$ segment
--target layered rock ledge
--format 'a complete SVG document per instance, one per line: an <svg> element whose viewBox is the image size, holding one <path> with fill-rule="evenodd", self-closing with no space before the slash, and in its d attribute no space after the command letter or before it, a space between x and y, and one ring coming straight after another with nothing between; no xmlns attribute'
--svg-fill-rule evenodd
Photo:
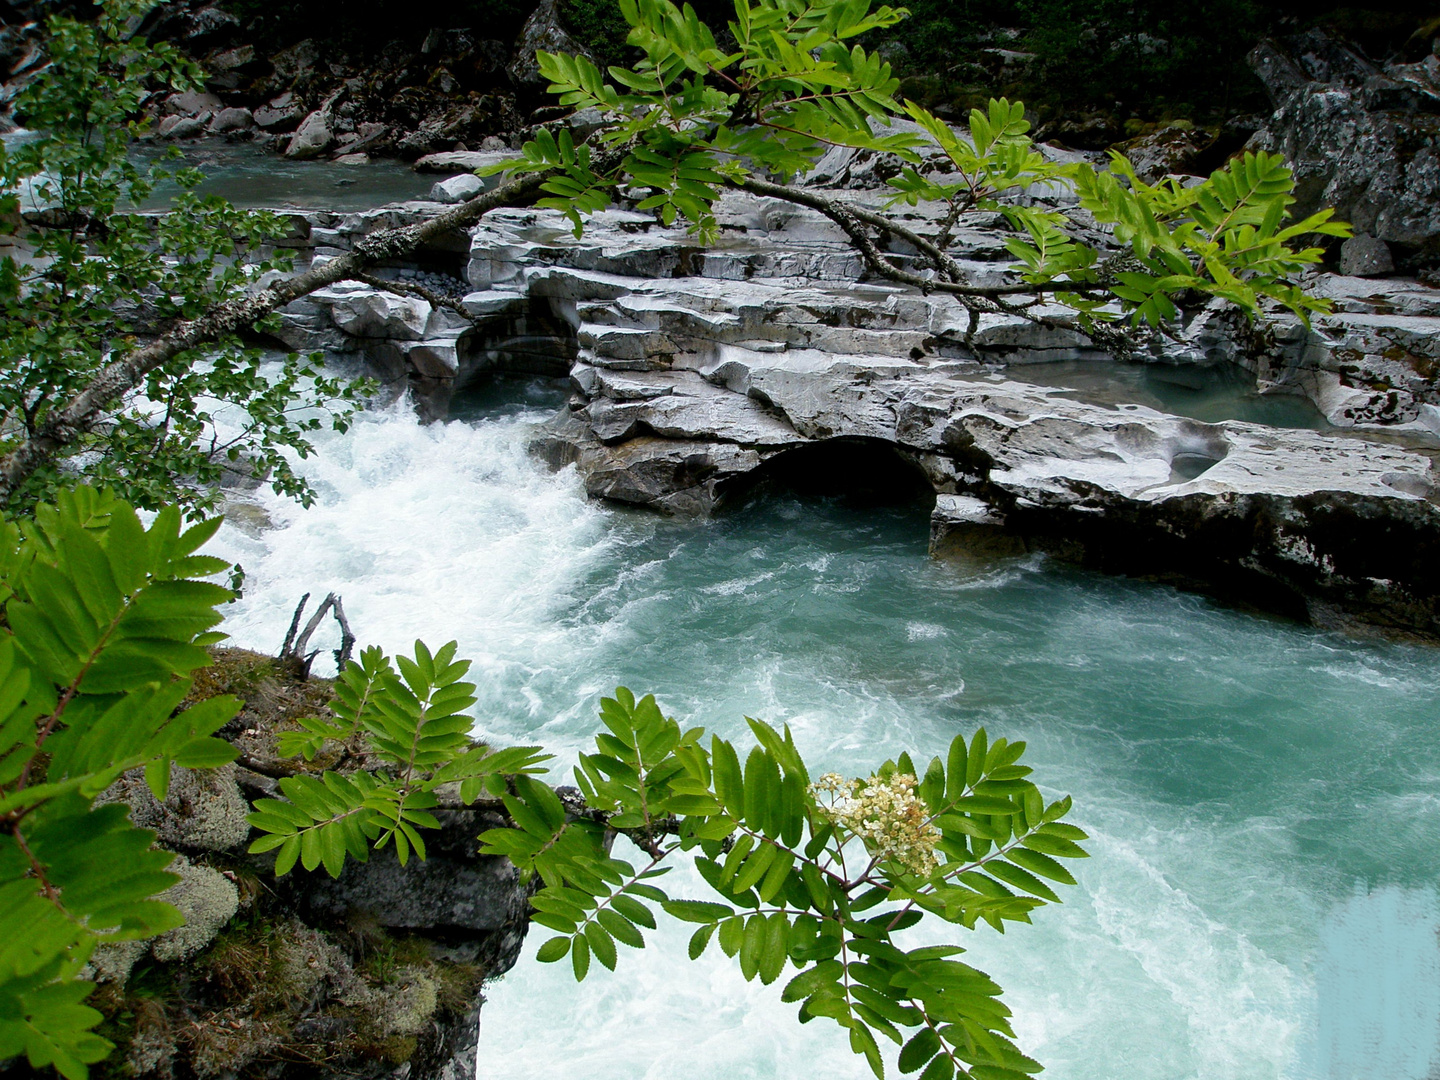
<svg viewBox="0 0 1440 1080"><path fill-rule="evenodd" d="M970 316L954 299L867 281L859 257L826 218L790 204L732 193L720 205L721 240L708 248L643 214L616 208L594 216L580 239L556 213L502 210L428 254L429 266L445 265L454 296L448 307L359 285L329 290L291 307L280 334L292 348L324 347L416 395L430 415L443 416L449 395L487 369L570 376L572 403L535 439L536 450L556 465L575 464L591 495L679 515L704 516L775 471L851 469L861 455L898 460L937 495L932 548L941 554L1042 550L1114 571L1159 576L1325 624L1440 637L1437 567L1440 515L1431 451L1439 425L1440 293L1412 279L1377 280L1318 275L1309 287L1336 300L1336 311L1308 328L1279 317L1255 328L1215 304L1190 312L1180 337L1142 348L1141 361L1178 366L1238 365L1253 372L1260 391L1307 396L1334 426L1325 432L1199 421L1136 405L1090 404L1025 378L1049 361L1116 364L1079 332L1007 315ZM312 221L316 258L342 250L373 228L426 214L431 204L413 203L377 213ZM1009 260L997 221L960 232L954 249L979 281L998 279ZM859 185L879 163L855 158L823 162L812 181ZM926 227L923 207L909 224Z"/></svg>

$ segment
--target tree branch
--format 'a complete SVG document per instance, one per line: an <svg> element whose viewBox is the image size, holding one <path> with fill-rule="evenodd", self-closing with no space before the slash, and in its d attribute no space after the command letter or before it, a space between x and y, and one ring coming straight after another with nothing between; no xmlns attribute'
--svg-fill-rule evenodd
<svg viewBox="0 0 1440 1080"><path fill-rule="evenodd" d="M183 353L251 325L298 298L342 280L352 279L377 263L403 256L445 233L474 225L489 211L500 207L529 205L539 194L546 174L533 174L514 179L421 223L379 231L365 238L351 251L322 265L274 283L260 292L217 303L199 317L181 323L152 342L128 352L101 369L82 390L52 410L32 435L0 460L0 501L7 500L36 472L84 435L114 401L141 384L145 376Z"/></svg>

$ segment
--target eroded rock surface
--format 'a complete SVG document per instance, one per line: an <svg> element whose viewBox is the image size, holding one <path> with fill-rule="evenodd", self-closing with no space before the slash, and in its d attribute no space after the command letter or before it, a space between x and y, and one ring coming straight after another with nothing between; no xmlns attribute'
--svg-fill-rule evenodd
<svg viewBox="0 0 1440 1080"><path fill-rule="evenodd" d="M683 515L707 515L790 451L837 441L877 446L906 458L939 496L980 500L985 514L937 515L936 548L956 548L964 535L1008 536L1001 546L1039 547L1115 570L1159 575L1234 594L1328 624L1366 622L1429 636L1440 634L1431 554L1440 524L1426 443L1440 428L1440 293L1412 278L1314 277L1307 285L1336 304L1309 328L1279 315L1254 326L1217 303L1189 312L1178 339L1151 342L1139 359L1173 365L1237 364L1253 372L1259 390L1307 396L1345 434L1202 423L1138 407L1108 407L1028 384L1026 372L1051 361L1115 364L1052 308L1057 324L1042 326L1013 315L971 316L955 299L867 280L860 259L837 229L819 214L774 200L728 193L717 207L721 238L710 247L623 207L596 214L579 239L554 211L499 210L431 255L451 259L455 310L434 306L423 320L417 302L348 283L292 306L283 318L287 342L352 354L370 372L417 393L427 414L441 417L449 394L489 369L570 376L572 404L535 441L536 450L555 464L575 463L591 495ZM419 219L437 204L411 203L341 220L310 217L318 255L344 249L372 229ZM983 220L957 233L955 252L976 281L999 281L1009 260L999 222ZM811 177L864 201L879 158L836 152ZM1410 439L1412 449L1356 435L1372 430ZM924 232L935 224L922 206L907 223ZM897 240L892 256L919 265Z"/></svg>

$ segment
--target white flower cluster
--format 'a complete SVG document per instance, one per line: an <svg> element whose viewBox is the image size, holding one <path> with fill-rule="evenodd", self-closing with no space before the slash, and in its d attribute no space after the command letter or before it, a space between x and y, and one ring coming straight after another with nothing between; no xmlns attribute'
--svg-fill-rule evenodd
<svg viewBox="0 0 1440 1080"><path fill-rule="evenodd" d="M926 876L939 865L934 849L941 836L940 830L931 823L925 806L914 793L916 778L909 774L896 773L885 779L875 776L865 779L847 779L829 772L810 785L810 793L819 803L821 812L832 822L860 838L872 855L882 861L894 862L915 875ZM821 796L830 796L828 805Z"/></svg>

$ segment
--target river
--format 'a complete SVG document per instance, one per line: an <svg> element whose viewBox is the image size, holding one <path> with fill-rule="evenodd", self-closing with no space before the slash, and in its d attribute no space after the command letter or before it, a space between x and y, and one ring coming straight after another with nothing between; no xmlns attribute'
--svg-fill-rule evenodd
<svg viewBox="0 0 1440 1080"><path fill-rule="evenodd" d="M224 528L211 550L245 566L248 588L225 622L235 643L274 652L301 592L340 591L362 644L459 641L479 688L476 733L503 742L541 742L569 761L595 730L598 699L619 684L656 693L669 713L744 741L744 715L790 724L812 765L857 775L906 748L926 757L977 726L1026 743L1043 789L1075 796L1074 819L1094 837L1065 903L1006 933L955 931L972 961L1005 985L1022 1047L1045 1063L1053 1080L1424 1080L1440 1068L1440 842L1440 654L1426 648L1355 640L1233 610L1163 586L1092 575L1036 557L962 568L926 557L926 506L863 506L772 491L706 524L680 523L588 502L572 470L552 474L525 454L526 436L558 403L555 387L510 381L473 394L452 422L422 427L403 406L367 415L346 434L326 433L303 468L320 495L312 510L262 494L273 529ZM797 1025L793 1008L713 951L694 964L683 955L687 928L663 925L648 948L576 986L567 967L534 963L535 934L515 970L486 989L479 1080L580 1075L589 1080L783 1080L870 1075L833 1025ZM673 894L701 895L683 871L669 883Z"/></svg>

